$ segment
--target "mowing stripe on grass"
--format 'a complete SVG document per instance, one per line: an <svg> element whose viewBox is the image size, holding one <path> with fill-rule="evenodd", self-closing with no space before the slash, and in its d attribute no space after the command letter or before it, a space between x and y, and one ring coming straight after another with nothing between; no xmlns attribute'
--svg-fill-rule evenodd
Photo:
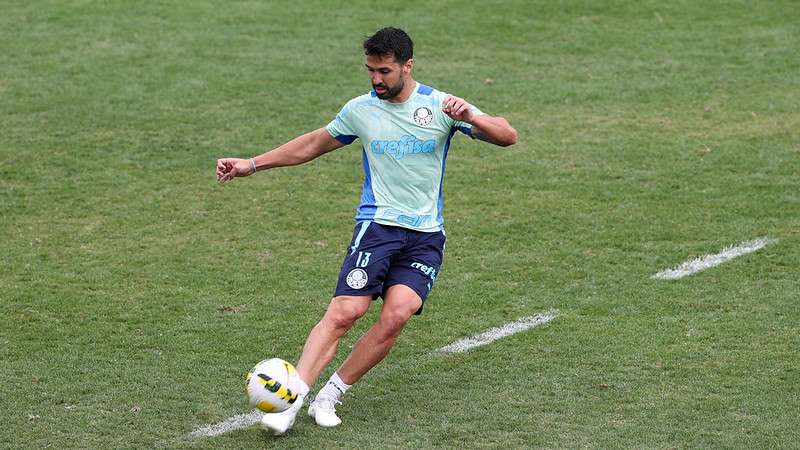
<svg viewBox="0 0 800 450"><path fill-rule="evenodd" d="M437 351L447 353L458 353L465 352L474 348L488 344L494 341L529 329L551 321L557 316L557 311L550 311L545 313L522 318L516 321L500 327L493 328L485 332L472 337L463 339L443 347Z"/></svg>
<svg viewBox="0 0 800 450"><path fill-rule="evenodd" d="M254 410L249 413L237 415L217 424L208 425L196 428L190 435L192 438L211 437L252 426L260 421L263 413L258 410Z"/></svg>
<svg viewBox="0 0 800 450"><path fill-rule="evenodd" d="M776 243L778 239L771 239L764 237L741 243L736 246L727 247L719 253L698 258L687 261L672 269L667 269L659 272L652 276L653 279L677 279L714 267L739 256L754 252L770 244Z"/></svg>
<svg viewBox="0 0 800 450"><path fill-rule="evenodd" d="M464 352L476 347L488 344L496 340L548 322L556 317L557 311L550 311L546 313L523 318L498 328L494 328L473 337L461 340L441 348L438 352L453 353ZM251 426L260 421L263 413L254 409L251 413L237 415L219 423L196 428L189 436L193 438L212 437Z"/></svg>

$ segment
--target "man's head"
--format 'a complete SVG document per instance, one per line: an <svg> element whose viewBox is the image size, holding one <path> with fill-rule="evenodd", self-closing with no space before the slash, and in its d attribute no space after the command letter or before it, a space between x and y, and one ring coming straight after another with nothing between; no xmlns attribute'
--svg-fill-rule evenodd
<svg viewBox="0 0 800 450"><path fill-rule="evenodd" d="M394 98L404 89L406 79L410 74L414 64L413 55L413 43L410 37L401 29L389 27L380 30L363 42L366 58L366 66L369 71L372 85L378 97L384 100Z"/></svg>

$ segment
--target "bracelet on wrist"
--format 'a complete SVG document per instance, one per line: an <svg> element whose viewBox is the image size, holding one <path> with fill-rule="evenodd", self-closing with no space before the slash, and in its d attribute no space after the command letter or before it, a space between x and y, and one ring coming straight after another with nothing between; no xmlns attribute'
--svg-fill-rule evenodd
<svg viewBox="0 0 800 450"><path fill-rule="evenodd" d="M248 161L250 161L252 172L251 170L251 174L252 174L256 173L257 169L256 164L254 158L252 158Z"/></svg>

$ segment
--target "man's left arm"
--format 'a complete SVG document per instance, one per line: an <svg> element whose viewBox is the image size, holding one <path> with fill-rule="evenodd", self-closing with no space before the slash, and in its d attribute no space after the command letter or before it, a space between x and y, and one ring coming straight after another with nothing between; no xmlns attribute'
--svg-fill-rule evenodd
<svg viewBox="0 0 800 450"><path fill-rule="evenodd" d="M452 96L447 96L442 103L442 110L450 117L454 120L470 124L472 128L471 133L472 137L501 146L509 146L517 143L517 132L509 123L505 118L498 116L491 116L483 114L475 114L470 104L461 98Z"/></svg>
<svg viewBox="0 0 800 450"><path fill-rule="evenodd" d="M471 123L472 127L471 133L473 138L501 146L509 146L517 143L517 132L508 122L505 118L497 116L481 115L477 115Z"/></svg>

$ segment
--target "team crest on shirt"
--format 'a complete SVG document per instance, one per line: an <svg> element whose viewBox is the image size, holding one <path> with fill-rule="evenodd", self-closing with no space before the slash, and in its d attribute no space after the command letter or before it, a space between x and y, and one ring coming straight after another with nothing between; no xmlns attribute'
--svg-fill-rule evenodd
<svg viewBox="0 0 800 450"><path fill-rule="evenodd" d="M346 280L347 285L353 289L361 289L366 286L368 279L367 273L363 269L359 268L355 268L348 273Z"/></svg>
<svg viewBox="0 0 800 450"><path fill-rule="evenodd" d="M421 126L425 126L430 125L433 119L433 114L432 110L426 107L421 107L414 110L413 118L416 123Z"/></svg>

